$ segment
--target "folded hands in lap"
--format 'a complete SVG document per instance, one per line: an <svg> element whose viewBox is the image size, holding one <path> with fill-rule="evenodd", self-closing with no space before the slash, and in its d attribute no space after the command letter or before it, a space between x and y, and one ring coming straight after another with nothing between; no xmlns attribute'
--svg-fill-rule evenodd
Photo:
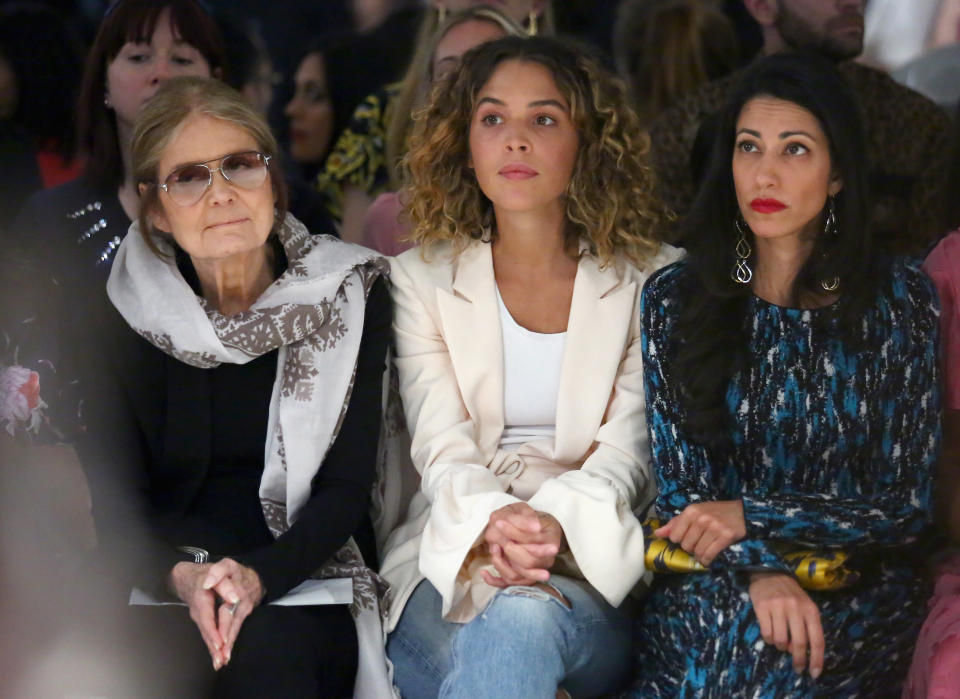
<svg viewBox="0 0 960 699"><path fill-rule="evenodd" d="M499 577L484 570L480 572L487 584L502 588L514 585L536 585L549 580L551 567L565 543L562 529L558 521L551 515L536 511L525 503L513 503L497 510L491 514L484 534L485 544Z"/></svg>
<svg viewBox="0 0 960 699"><path fill-rule="evenodd" d="M229 662L233 646L244 620L262 600L264 592L260 579L255 571L229 558L225 558L214 564L178 563L172 570L170 580L174 592L189 608L191 618L197 626L212 658L214 668L218 670Z"/></svg>

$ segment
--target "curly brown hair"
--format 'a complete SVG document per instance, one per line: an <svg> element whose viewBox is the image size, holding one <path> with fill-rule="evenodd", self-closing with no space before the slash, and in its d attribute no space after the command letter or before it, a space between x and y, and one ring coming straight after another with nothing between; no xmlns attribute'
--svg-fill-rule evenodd
<svg viewBox="0 0 960 699"><path fill-rule="evenodd" d="M650 139L627 104L625 85L602 66L587 49L566 40L542 37L506 37L477 47L466 54L459 69L437 83L426 106L416 114L410 148L402 163L407 181L401 196L413 230L410 239L427 250L439 242L449 241L457 254L473 240L482 238L492 222L492 205L480 188L469 164L469 132L478 94L502 61L515 60L540 64L550 72L560 93L566 98L581 143L566 194L566 248L574 255L581 239L588 242L591 252L605 265L621 254L640 266L658 251L662 239L659 228L670 216L654 193L654 175L646 159Z"/></svg>

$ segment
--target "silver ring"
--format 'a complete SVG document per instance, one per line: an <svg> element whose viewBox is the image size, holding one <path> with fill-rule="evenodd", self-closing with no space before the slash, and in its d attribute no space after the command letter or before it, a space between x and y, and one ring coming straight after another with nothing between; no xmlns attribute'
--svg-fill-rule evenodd
<svg viewBox="0 0 960 699"><path fill-rule="evenodd" d="M228 613L232 615L234 614L239 604L239 602L238 602L231 604L227 609Z"/></svg>

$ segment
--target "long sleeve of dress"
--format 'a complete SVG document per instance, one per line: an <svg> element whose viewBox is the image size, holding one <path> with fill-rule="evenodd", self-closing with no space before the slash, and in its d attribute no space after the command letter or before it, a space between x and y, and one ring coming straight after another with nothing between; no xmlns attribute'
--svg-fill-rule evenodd
<svg viewBox="0 0 960 699"><path fill-rule="evenodd" d="M836 386L836 408L842 420L859 421L870 410L870 419L863 422L871 434L856 463L847 464L847 474L840 474L841 483L824 493L774 492L758 495L746 494L742 497L748 530L763 538L789 540L805 546L864 548L905 545L917 539L930 522L931 478L939 448L940 420L937 297L928 280L914 268L911 275L896 278L896 295L906 302L880 306L881 319L902 331L903 338L892 334L884 341L877 337L881 365L875 371L875 387L869 400L858 396L854 386ZM839 434L837 440L838 449L857 435ZM833 377L827 376L825 380L832 390ZM849 356L850 363L862 361L859 357Z"/></svg>

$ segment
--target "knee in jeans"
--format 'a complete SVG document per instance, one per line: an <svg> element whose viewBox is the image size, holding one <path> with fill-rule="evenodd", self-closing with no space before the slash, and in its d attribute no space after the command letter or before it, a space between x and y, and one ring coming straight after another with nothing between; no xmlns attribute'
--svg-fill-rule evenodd
<svg viewBox="0 0 960 699"><path fill-rule="evenodd" d="M482 614L485 619L490 620L495 619L497 626L502 629L513 626L527 630L531 628L549 628L547 622L570 612L570 603L561 595L557 597L543 589L530 586L512 586L501 590Z"/></svg>
<svg viewBox="0 0 960 699"><path fill-rule="evenodd" d="M501 594L508 594L520 597L527 597L546 602L554 600L568 610L572 609L572 605L568 598L554 586L548 583L539 583L532 586L513 586L505 589Z"/></svg>

